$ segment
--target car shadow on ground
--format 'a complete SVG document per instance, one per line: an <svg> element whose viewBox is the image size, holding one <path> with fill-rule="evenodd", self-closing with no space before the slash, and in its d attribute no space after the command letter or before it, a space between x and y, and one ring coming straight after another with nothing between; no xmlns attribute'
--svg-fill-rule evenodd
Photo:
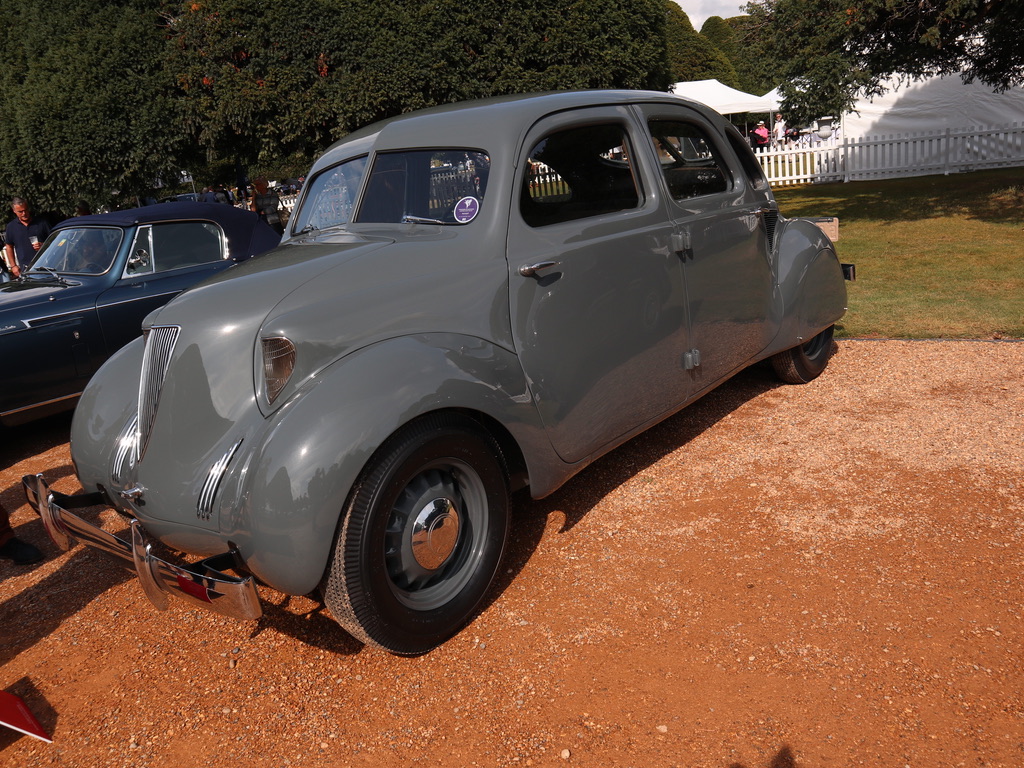
<svg viewBox="0 0 1024 768"><path fill-rule="evenodd" d="M0 470L5 470L25 460L68 442L69 438L72 412L70 411L14 427L0 426Z"/></svg>
<svg viewBox="0 0 1024 768"><path fill-rule="evenodd" d="M755 364L680 412L634 438L592 464L549 497L534 502L526 490L515 494L512 500L512 526L504 560L493 585L479 612L493 604L517 577L539 545L550 515L556 511L565 516L562 531L570 530L611 491L716 424L747 402L781 385L769 366ZM329 611L318 594L292 598L265 588L260 588L264 613L252 634L252 638L269 629L332 653L347 655L359 653L364 646L345 632L331 617Z"/></svg>
<svg viewBox="0 0 1024 768"><path fill-rule="evenodd" d="M513 523L503 565L481 610L493 603L516 578L539 545L549 517L556 511L565 517L561 531L571 530L610 492L716 424L750 400L781 385L766 365L756 365L742 372L675 415L659 423L590 465L551 496L534 502L525 491L513 497ZM0 643L0 665L40 640L64 620L101 593L133 577L131 573L114 563L98 569L93 558L108 559L81 548L56 572L0 606L0 626L16 627ZM294 598L260 586L263 614L252 631L252 639L268 629L331 653L349 655L360 652L364 646L341 629L333 619L318 593ZM57 417L43 429L34 430L28 439L4 447L0 454L6 468L67 441L67 418ZM24 504L20 485L4 490L3 503ZM34 521L29 539L45 541L49 553L54 548L43 532L41 521ZM49 482L73 473L73 467L67 465L46 472ZM51 594L62 594L49 605ZM24 616L34 616L33 622L23 621Z"/></svg>
<svg viewBox="0 0 1024 768"><path fill-rule="evenodd" d="M95 558L100 556L81 548L72 553L58 568L0 603L0 624L4 629L0 642L0 666L6 663L44 638L96 597L112 587L131 577L122 567L96 567ZM11 514L26 504L20 472L11 471L19 465L65 444L69 441L71 416L68 412L12 428L0 428L0 472L4 473L0 501ZM16 536L40 549L46 558L38 565L18 566L8 561L0 561L0 579L5 580L25 574L28 568L42 568L50 561L62 555L47 535L40 518L34 517L28 522L13 521ZM75 475L74 468L69 462L45 468L45 475L50 484Z"/></svg>
<svg viewBox="0 0 1024 768"><path fill-rule="evenodd" d="M75 614L104 592L133 577L129 572L115 564L97 561L107 559L103 556L80 547L55 571L0 604L0 626L5 627L0 641L0 666L45 638L67 619ZM18 535L36 544L51 558L55 547L44 534L41 520L18 528ZM5 565L4 576L8 576L8 569L17 567ZM24 536L25 528L31 528L30 535Z"/></svg>
<svg viewBox="0 0 1024 768"><path fill-rule="evenodd" d="M647 430L593 463L550 496L534 502L524 490L513 499L513 521L505 559L488 601L488 605L496 600L516 578L538 547L550 516L555 513L565 517L560 532L570 531L605 497L615 489L715 425L746 403L782 385L767 362L746 369L681 411Z"/></svg>
<svg viewBox="0 0 1024 768"><path fill-rule="evenodd" d="M363 644L347 633L332 617L320 595L315 593L299 597L292 597L266 588L261 590L261 602L263 613L249 639L254 639L267 630L272 630L308 645L338 655L353 655L363 650Z"/></svg>
<svg viewBox="0 0 1024 768"><path fill-rule="evenodd" d="M795 756L792 750L788 745L784 745L767 765L767 768L796 768L797 764ZM736 763L732 763L728 768L747 768L746 764Z"/></svg>

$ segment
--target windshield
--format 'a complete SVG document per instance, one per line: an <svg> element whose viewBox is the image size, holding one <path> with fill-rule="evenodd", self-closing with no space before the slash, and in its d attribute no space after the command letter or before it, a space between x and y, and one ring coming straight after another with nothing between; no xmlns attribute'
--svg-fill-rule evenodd
<svg viewBox="0 0 1024 768"><path fill-rule="evenodd" d="M345 225L349 223L404 223L467 224L479 214L486 189L490 166L490 156L480 151L461 149L405 150L377 154L368 175L366 156L355 158L327 169L308 182L301 208L294 218L293 232L300 233ZM365 177L365 187L358 212L353 211Z"/></svg>
<svg viewBox="0 0 1024 768"><path fill-rule="evenodd" d="M79 227L59 230L51 234L32 263L31 270L52 271L60 273L79 274L101 274L109 270L117 254L122 239L123 229L116 227Z"/></svg>
<svg viewBox="0 0 1024 768"><path fill-rule="evenodd" d="M292 231L297 232L313 229L323 229L344 225L351 220L352 208L364 175L367 160L365 156L352 159L327 169L307 183L302 205L295 219Z"/></svg>

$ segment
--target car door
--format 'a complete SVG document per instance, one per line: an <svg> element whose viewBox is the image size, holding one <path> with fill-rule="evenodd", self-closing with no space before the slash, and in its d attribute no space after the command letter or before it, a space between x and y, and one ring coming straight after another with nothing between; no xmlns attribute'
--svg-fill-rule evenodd
<svg viewBox="0 0 1024 768"><path fill-rule="evenodd" d="M764 350L776 332L779 298L776 293L769 233L773 231L778 209L767 191L754 188L739 166L737 158L721 131L696 111L684 105L646 104L641 107L668 196L675 248L682 259L688 311L689 341L687 364L691 369L693 394L700 393L744 366Z"/></svg>
<svg viewBox="0 0 1024 768"><path fill-rule="evenodd" d="M538 408L554 448L566 462L583 459L676 406L684 398L686 378L680 360L686 347L684 335L685 309L680 259L669 247L670 229L660 199L649 192L655 170L649 160L637 163L636 142L647 140L628 107L580 109L547 117L531 127L519 157L520 176L510 216L507 250L510 270L510 298L514 340Z"/></svg>
<svg viewBox="0 0 1024 768"><path fill-rule="evenodd" d="M45 404L65 401L81 392L93 371L92 358L97 346L102 347L102 338L93 307L90 281L71 280L65 283L62 279L46 280L33 278L25 283L12 283L7 289L35 298L35 302L6 313L11 320L0 337L0 347L7 362L0 386L0 413L8 424L18 423L20 412Z"/></svg>
<svg viewBox="0 0 1024 768"><path fill-rule="evenodd" d="M141 321L153 310L165 304L176 295L204 278L230 266L232 262L226 258L225 236L218 225L207 221L174 221L142 225L137 228L120 280L98 298L97 307L109 355L141 334Z"/></svg>

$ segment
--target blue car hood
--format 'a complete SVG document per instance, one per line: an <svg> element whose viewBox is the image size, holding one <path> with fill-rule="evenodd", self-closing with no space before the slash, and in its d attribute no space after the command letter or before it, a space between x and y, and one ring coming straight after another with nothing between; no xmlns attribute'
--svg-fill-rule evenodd
<svg viewBox="0 0 1024 768"><path fill-rule="evenodd" d="M66 283L62 283L56 279L33 276L29 279L0 284L0 334L9 333L26 328L32 321L95 306L95 296L104 289L106 280L93 277L82 278L78 276L67 278Z"/></svg>

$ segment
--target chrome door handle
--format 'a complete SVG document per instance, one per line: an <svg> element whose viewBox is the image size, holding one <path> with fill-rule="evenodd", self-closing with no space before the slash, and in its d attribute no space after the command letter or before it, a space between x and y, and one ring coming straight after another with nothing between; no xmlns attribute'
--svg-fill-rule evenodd
<svg viewBox="0 0 1024 768"><path fill-rule="evenodd" d="M521 276L528 277L534 277L539 272L559 265L559 261L542 261L532 264L520 266L518 271Z"/></svg>

